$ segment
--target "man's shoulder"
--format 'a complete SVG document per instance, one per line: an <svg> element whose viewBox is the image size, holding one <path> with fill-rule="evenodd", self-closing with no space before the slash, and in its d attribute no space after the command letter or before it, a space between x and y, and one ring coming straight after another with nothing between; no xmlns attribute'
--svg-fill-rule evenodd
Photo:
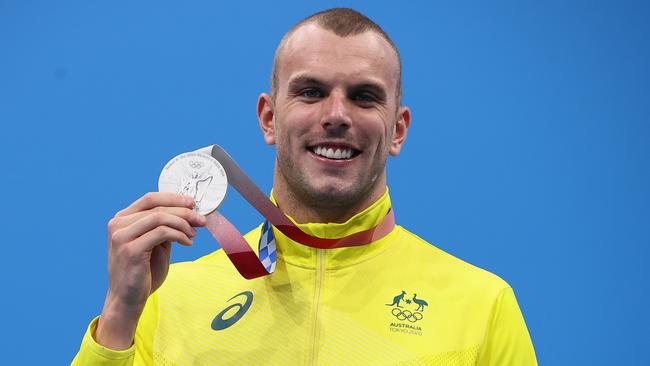
<svg viewBox="0 0 650 366"><path fill-rule="evenodd" d="M190 280L195 281L205 276L213 276L217 273L229 270L227 261L227 257L222 249L218 249L197 259L190 261L172 263L170 266L167 278L164 283L172 281L185 281Z"/></svg>
<svg viewBox="0 0 650 366"><path fill-rule="evenodd" d="M226 276L236 275L240 277L235 268L231 263L226 254L222 249L218 249L194 260L190 261L179 262L171 264L167 280L171 279L176 280L195 279L202 276L214 276L222 273ZM244 237L255 252L257 251L257 241L259 238L261 225L247 233Z"/></svg>
<svg viewBox="0 0 650 366"><path fill-rule="evenodd" d="M428 277L433 281L446 282L455 287L460 287L470 290L475 290L494 294L500 292L504 289L510 287L506 281L497 275L487 270L467 262L441 249L437 246L428 242L412 232L400 226L402 232L400 237L401 241L399 246L398 246L404 257L409 258L409 262L413 265L419 266L419 270L422 276Z"/></svg>

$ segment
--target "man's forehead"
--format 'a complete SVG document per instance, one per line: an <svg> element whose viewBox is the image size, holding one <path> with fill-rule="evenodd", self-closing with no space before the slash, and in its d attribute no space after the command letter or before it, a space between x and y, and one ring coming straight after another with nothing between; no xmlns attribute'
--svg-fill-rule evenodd
<svg viewBox="0 0 650 366"><path fill-rule="evenodd" d="M372 46L378 50L383 48L390 49L390 45L375 31L369 30L361 33L344 36L337 35L334 31L326 29L314 22L303 25L295 29L285 40L285 46L293 46L298 45L303 47L307 45L318 46L318 43L314 43L315 41L320 40L344 41L350 41L357 40L357 42L370 42L369 46Z"/></svg>
<svg viewBox="0 0 650 366"><path fill-rule="evenodd" d="M368 67L380 70L384 70L391 74L398 75L398 69L397 56L387 41L374 31L367 31L359 34L342 37L337 35L333 32L325 29L314 23L310 23L299 27L286 38L278 52L279 69L299 67L300 66L325 67L329 64L339 61L348 61L354 65L357 59L360 67ZM286 80L289 75L284 74L282 78Z"/></svg>

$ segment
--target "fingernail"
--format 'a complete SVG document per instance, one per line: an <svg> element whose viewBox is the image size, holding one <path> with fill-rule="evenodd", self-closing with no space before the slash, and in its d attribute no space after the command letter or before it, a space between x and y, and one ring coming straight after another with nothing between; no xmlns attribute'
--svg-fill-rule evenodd
<svg viewBox="0 0 650 366"><path fill-rule="evenodd" d="M205 216L198 214L197 213L198 218L198 222L202 225L205 225L207 222L207 220Z"/></svg>

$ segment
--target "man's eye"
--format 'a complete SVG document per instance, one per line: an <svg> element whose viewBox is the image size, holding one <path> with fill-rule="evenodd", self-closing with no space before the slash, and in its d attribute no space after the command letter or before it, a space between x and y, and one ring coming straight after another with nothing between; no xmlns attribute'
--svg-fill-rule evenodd
<svg viewBox="0 0 650 366"><path fill-rule="evenodd" d="M360 102L372 102L376 100L372 95L365 93L362 93L355 95L353 99Z"/></svg>
<svg viewBox="0 0 650 366"><path fill-rule="evenodd" d="M312 98L318 98L322 96L321 92L319 90L313 89L306 89L301 92L301 94L303 97Z"/></svg>

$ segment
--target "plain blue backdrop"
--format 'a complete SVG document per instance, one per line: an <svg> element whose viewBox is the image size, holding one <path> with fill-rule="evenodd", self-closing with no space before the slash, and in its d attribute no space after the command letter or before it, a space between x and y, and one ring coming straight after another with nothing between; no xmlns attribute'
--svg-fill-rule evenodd
<svg viewBox="0 0 650 366"><path fill-rule="evenodd" d="M542 365L650 365L648 269L650 238L650 9L646 1L606 1L282 2L151 1L147 2L33 1L0 0L0 125L3 257L0 273L3 364L62 365L72 360L88 323L101 309L107 285L106 256L106 223L113 214L147 191L155 190L160 169L174 155L214 143L222 144L264 191L271 189L274 148L264 145L254 110L258 94L268 88L273 52L283 33L296 21L316 11L335 6L353 6L384 26L401 50L404 69L404 103L412 107L413 121L403 153L389 161L388 175L398 222L447 252L504 277L514 288ZM261 218L232 193L221 210L244 232ZM173 261L193 260L218 247L203 229L193 248L174 247Z"/></svg>

